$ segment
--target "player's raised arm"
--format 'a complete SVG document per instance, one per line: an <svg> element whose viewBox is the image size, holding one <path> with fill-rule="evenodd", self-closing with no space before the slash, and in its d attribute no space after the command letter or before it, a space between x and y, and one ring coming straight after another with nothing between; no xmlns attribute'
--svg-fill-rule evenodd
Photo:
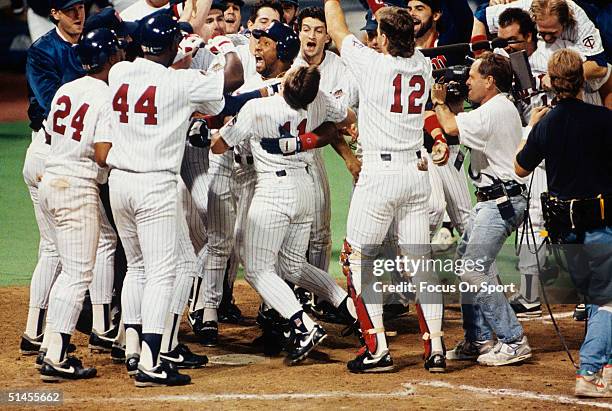
<svg viewBox="0 0 612 411"><path fill-rule="evenodd" d="M224 78L224 93L231 93L240 87L244 82L244 72L242 64L235 47L231 40L225 36L217 36L214 38L209 40L208 47L217 51L225 57Z"/></svg>
<svg viewBox="0 0 612 411"><path fill-rule="evenodd" d="M212 34L209 26L205 24L205 21L211 8L212 0L188 0L184 3L185 7L180 17L180 21L185 21L190 23L194 29L195 33L201 36L205 41L209 39Z"/></svg>
<svg viewBox="0 0 612 411"><path fill-rule="evenodd" d="M345 37L351 34L348 28L343 11L338 0L325 0L324 6L325 16L327 23L328 33L336 45L339 51L341 51L342 43Z"/></svg>

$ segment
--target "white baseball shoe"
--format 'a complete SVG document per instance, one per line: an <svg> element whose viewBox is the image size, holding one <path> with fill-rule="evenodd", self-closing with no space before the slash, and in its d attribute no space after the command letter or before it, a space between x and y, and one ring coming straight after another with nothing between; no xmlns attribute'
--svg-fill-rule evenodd
<svg viewBox="0 0 612 411"><path fill-rule="evenodd" d="M501 366L521 362L531 357L532 355L531 349L525 336L524 335L520 341L513 343L504 343L500 341L488 352L479 356L476 361L481 365L494 366Z"/></svg>

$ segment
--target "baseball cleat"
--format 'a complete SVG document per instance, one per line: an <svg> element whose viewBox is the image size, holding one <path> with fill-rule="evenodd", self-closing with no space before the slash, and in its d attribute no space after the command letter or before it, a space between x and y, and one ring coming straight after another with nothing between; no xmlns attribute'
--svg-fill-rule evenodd
<svg viewBox="0 0 612 411"><path fill-rule="evenodd" d="M582 370L577 370L576 376L575 395L581 397L611 398L612 398L612 391L609 386L607 381L605 380L596 373Z"/></svg>
<svg viewBox="0 0 612 411"><path fill-rule="evenodd" d="M311 351L327 337L327 333L322 327L317 324L316 323L311 330L307 332L294 334L293 339L288 347L288 354L287 359L290 366L298 363L305 359Z"/></svg>
<svg viewBox="0 0 612 411"><path fill-rule="evenodd" d="M347 365L348 370L352 373L380 373L394 371L394 366L393 361L388 350L383 351L378 357L374 357L365 346L355 359L348 362Z"/></svg>
<svg viewBox="0 0 612 411"><path fill-rule="evenodd" d="M151 370L145 370L144 368L138 367L137 372L134 378L136 387L174 386L180 386L189 384L192 378L188 375L180 374L176 368L167 362L162 362Z"/></svg>
<svg viewBox="0 0 612 411"><path fill-rule="evenodd" d="M136 354L135 354L128 356L125 361L126 369L129 376L132 377L136 375L138 371L138 367L140 358L140 355Z"/></svg>
<svg viewBox="0 0 612 411"><path fill-rule="evenodd" d="M531 349L525 336L524 335L520 341L513 343L504 343L500 341L490 350L486 353L481 355L477 358L477 362L482 365L493 366L501 366L521 362L531 357L532 355Z"/></svg>
<svg viewBox="0 0 612 411"><path fill-rule="evenodd" d="M540 302L536 300L536 302L530 303L520 294L517 294L511 298L509 302L518 319L519 318L537 318L542 316L541 306Z"/></svg>
<svg viewBox="0 0 612 411"><path fill-rule="evenodd" d="M90 335L88 347L92 352L104 353L108 353L112 351L114 340L114 335L112 338L108 337L103 334L97 334L96 332L92 331Z"/></svg>
<svg viewBox="0 0 612 411"><path fill-rule="evenodd" d="M198 342L202 345L208 347L215 347L218 343L218 323L215 321L207 321L203 323L201 328L198 334Z"/></svg>
<svg viewBox="0 0 612 411"><path fill-rule="evenodd" d="M585 304L577 304L574 311L573 315L573 319L576 321L586 321L588 317L588 315Z"/></svg>
<svg viewBox="0 0 612 411"><path fill-rule="evenodd" d="M312 306L312 312L316 318L323 322L337 324L344 324L346 325L349 320L346 316L346 314L342 312L341 308L337 308L327 301L321 300Z"/></svg>
<svg viewBox="0 0 612 411"><path fill-rule="evenodd" d="M125 346L113 343L110 356L113 363L121 363L125 362L126 358L125 351Z"/></svg>
<svg viewBox="0 0 612 411"><path fill-rule="evenodd" d="M473 342L464 340L459 342L455 348L446 352L446 360L465 361L473 361L477 360L479 356L487 353L495 346L495 342L492 340L475 341Z"/></svg>
<svg viewBox="0 0 612 411"><path fill-rule="evenodd" d="M203 309L202 309L194 311L188 313L188 322L193 332L196 336L200 336L201 334L202 329L203 325Z"/></svg>
<svg viewBox="0 0 612 411"><path fill-rule="evenodd" d="M207 356L195 354L184 344L179 343L172 351L165 353L160 353L160 360L163 362L168 362L174 364L178 368L200 368L207 364L208 360Z"/></svg>
<svg viewBox="0 0 612 411"><path fill-rule="evenodd" d="M218 310L218 322L223 323L237 324L241 324L244 320L241 311L237 305L232 302L225 304L221 304Z"/></svg>
<svg viewBox="0 0 612 411"><path fill-rule="evenodd" d="M431 373L444 373L446 370L446 360L444 354L437 352L439 353L434 353L426 360L423 367Z"/></svg>
<svg viewBox="0 0 612 411"><path fill-rule="evenodd" d="M42 382L58 382L64 380L68 380L87 379L95 377L97 375L97 371L94 367L88 368L83 367L82 362L75 357L67 357L65 360L58 364L52 363L49 359L45 359L40 370L41 378Z"/></svg>
<svg viewBox="0 0 612 411"><path fill-rule="evenodd" d="M42 335L36 338L32 338L28 336L25 332L22 336L20 344L20 353L23 355L36 355L39 353L42 341Z"/></svg>
<svg viewBox="0 0 612 411"><path fill-rule="evenodd" d="M39 370L42 368L45 356L46 356L47 351L46 349L42 349L40 350L36 357L35 363L35 367L38 371Z"/></svg>

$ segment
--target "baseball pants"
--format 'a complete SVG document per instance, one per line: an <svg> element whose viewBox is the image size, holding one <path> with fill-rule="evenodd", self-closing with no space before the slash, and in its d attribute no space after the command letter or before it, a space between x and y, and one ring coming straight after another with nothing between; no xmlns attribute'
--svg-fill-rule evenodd
<svg viewBox="0 0 612 411"><path fill-rule="evenodd" d="M318 268L324 271L328 271L332 248L330 223L331 219L331 212L330 191L329 182L323 158L322 149L316 149L314 155L314 160L312 165L309 169L313 178L314 184L314 190L315 208L308 250L308 262Z"/></svg>
<svg viewBox="0 0 612 411"><path fill-rule="evenodd" d="M142 324L142 334L162 334L172 298L172 288L175 281L177 229L177 176L168 172L144 173L131 173L116 169L110 173L109 182L111 204L120 237L124 246L128 263L128 268L122 292L123 319L125 324Z"/></svg>

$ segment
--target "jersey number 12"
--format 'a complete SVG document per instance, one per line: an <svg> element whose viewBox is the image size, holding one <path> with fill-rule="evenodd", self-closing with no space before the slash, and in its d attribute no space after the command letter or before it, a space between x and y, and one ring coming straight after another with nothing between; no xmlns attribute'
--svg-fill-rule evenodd
<svg viewBox="0 0 612 411"><path fill-rule="evenodd" d="M408 114L421 114L423 105L418 100L422 98L425 93L425 81L421 75L413 75L408 82L409 87L413 89L408 96ZM403 113L403 105L401 104L402 98L402 74L397 74L392 83L394 90L393 97L393 103L390 108L391 113Z"/></svg>

